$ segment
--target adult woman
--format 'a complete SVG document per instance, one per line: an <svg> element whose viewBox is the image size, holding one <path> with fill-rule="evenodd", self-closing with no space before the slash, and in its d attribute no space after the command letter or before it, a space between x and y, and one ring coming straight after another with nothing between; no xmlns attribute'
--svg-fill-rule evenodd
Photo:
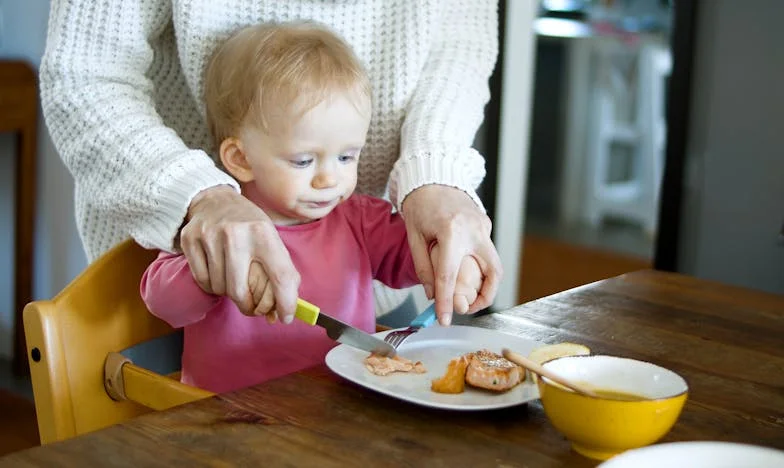
<svg viewBox="0 0 784 468"><path fill-rule="evenodd" d="M300 279L268 216L237 193L237 183L217 167L203 148L211 147L200 102L204 64L214 45L239 26L268 21L314 20L326 24L346 39L366 66L373 84L374 112L359 176L358 191L381 196L389 179L389 196L404 216L417 271L429 297L435 296L440 322L450 322L457 269L464 255L475 256L485 279L473 311L491 304L501 275L500 261L490 239L490 224L474 191L484 176L484 160L470 146L489 95L486 83L498 53L496 2L471 0L391 2L382 0L334 1L170 0L84 1L52 0L48 42L41 68L42 100L45 116L58 151L75 178L78 226L90 260L129 235L143 246L169 250L181 247L198 282L205 291L230 296L243 311L254 308L247 281L251 260L261 263L275 291L275 308L284 321L292 317ZM441 247L440 259L431 264L427 249L435 240Z"/></svg>

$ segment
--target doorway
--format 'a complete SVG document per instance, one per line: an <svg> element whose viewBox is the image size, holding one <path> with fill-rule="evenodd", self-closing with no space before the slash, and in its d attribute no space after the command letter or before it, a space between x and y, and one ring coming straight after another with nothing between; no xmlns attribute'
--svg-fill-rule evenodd
<svg viewBox="0 0 784 468"><path fill-rule="evenodd" d="M658 216L666 137L665 103L672 62L670 48L672 13L670 2L660 0L542 1L534 26L537 38L526 201L518 299L522 303L574 287L630 271L652 267L658 226Z"/></svg>

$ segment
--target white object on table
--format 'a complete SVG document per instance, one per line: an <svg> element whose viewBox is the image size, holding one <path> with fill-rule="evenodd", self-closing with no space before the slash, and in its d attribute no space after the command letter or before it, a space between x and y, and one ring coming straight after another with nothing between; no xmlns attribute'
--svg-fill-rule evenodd
<svg viewBox="0 0 784 468"><path fill-rule="evenodd" d="M476 327L454 325L446 327L435 324L411 335L398 349L398 355L414 361L421 361L427 371L423 374L403 373L380 376L375 375L365 368L364 360L368 353L346 345L340 345L330 350L325 359L327 366L336 374L365 388L408 402L428 407L461 411L474 411L512 407L540 398L538 388L529 378L503 394L473 388L468 385L462 394L444 394L431 391L431 381L443 376L451 359L485 348L499 354L504 347L525 355L544 344L539 342L493 330ZM375 333L376 337L382 338L394 330Z"/></svg>
<svg viewBox="0 0 784 468"><path fill-rule="evenodd" d="M599 468L714 468L766 467L784 467L784 451L753 445L722 442L675 442L654 445L625 452L612 458L601 464Z"/></svg>

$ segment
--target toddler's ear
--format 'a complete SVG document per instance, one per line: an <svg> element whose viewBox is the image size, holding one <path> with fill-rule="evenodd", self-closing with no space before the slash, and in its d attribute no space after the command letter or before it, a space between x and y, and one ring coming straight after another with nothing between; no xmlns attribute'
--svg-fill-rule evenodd
<svg viewBox="0 0 784 468"><path fill-rule="evenodd" d="M223 165L228 172L236 179L240 182L245 183L253 181L254 177L250 166L245 155L241 140L231 137L224 139L220 146L220 158Z"/></svg>

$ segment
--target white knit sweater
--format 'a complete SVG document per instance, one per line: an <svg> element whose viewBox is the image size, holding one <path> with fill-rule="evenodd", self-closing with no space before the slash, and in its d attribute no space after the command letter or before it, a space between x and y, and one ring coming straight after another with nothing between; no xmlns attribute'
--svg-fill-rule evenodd
<svg viewBox="0 0 784 468"><path fill-rule="evenodd" d="M367 68L373 88L374 109L367 144L360 162L358 191L381 196L388 186L390 198L397 207L408 193L423 184L438 183L462 188L480 203L474 191L484 176L484 160L470 145L483 116L483 109L489 97L488 80L497 56L497 2L490 0L101 0L82 1L52 0L47 46L41 67L42 102L46 121L58 151L75 179L77 223L90 261L129 235L145 246L170 250L191 200L200 190L220 184L238 185L201 149L210 147L201 101L203 66L214 46L238 27L266 21L314 20L328 25L347 40Z"/></svg>

